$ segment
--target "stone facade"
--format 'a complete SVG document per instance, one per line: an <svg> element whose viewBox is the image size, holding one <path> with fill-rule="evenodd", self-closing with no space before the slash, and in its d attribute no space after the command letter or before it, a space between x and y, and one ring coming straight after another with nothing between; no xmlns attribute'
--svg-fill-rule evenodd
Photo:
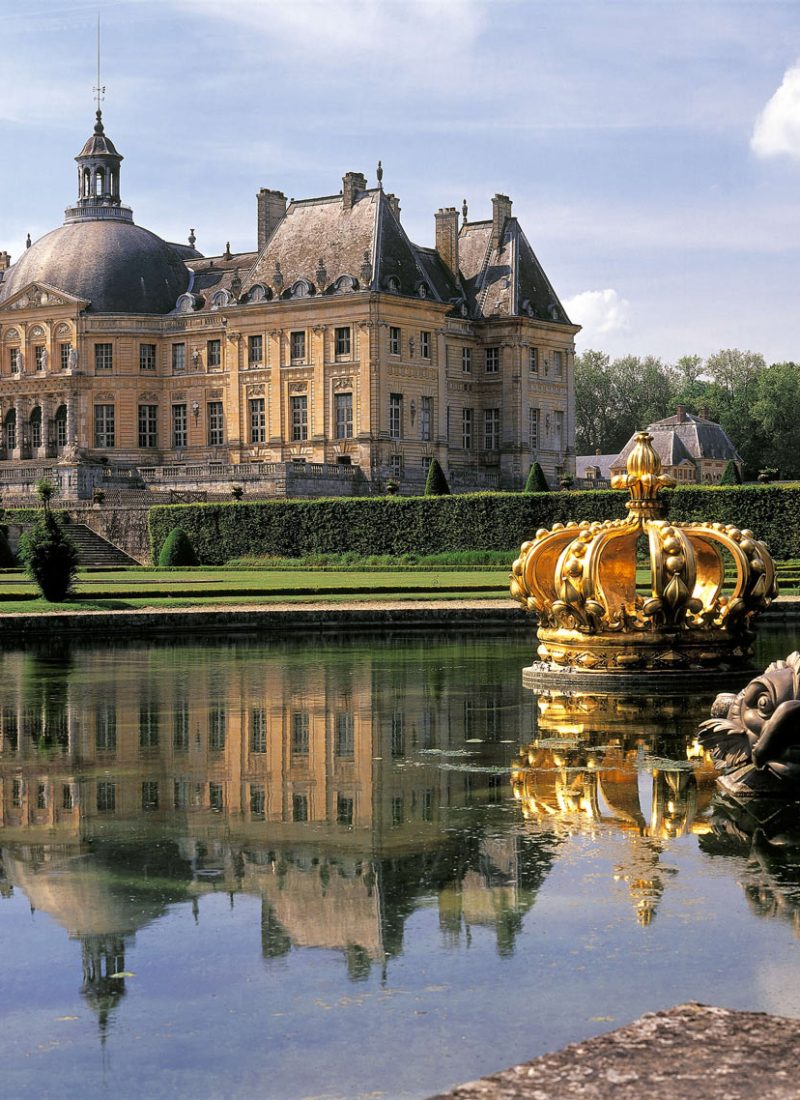
<svg viewBox="0 0 800 1100"><path fill-rule="evenodd" d="M472 222L449 207L435 214L436 248L415 246L401 227L399 200L383 190L381 170L374 188L358 173L346 173L339 195L287 203L281 191L262 189L257 197L257 251L203 258L193 245L170 245L135 225L120 198L120 156L105 135L99 112L95 131L78 156L79 200L68 208L65 225L35 242L12 267L7 253L0 254L0 463L32 472L2 479L4 499L34 477L42 464L63 466L62 496L85 497L97 486L96 466L112 464L125 478L141 468L159 470L156 488L183 481L182 467L289 462L357 466L375 492L396 479L404 492L421 491L428 465L435 456L458 489L521 487L532 461L538 459L551 482L574 472L574 337L579 327L571 324L503 194L493 197L491 219Z"/></svg>

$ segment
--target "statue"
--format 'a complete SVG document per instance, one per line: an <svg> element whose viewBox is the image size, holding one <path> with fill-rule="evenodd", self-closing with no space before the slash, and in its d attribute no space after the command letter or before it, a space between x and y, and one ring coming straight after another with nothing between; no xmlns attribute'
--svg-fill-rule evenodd
<svg viewBox="0 0 800 1100"><path fill-rule="evenodd" d="M68 370L73 371L78 367L78 352L75 347L71 347L68 356Z"/></svg>
<svg viewBox="0 0 800 1100"><path fill-rule="evenodd" d="M785 659L774 662L737 694L719 694L711 708L712 717L699 726L698 741L710 754L715 766L721 773L717 782L729 793L738 796L766 796L775 795L794 798L800 796L800 652L794 652Z"/></svg>

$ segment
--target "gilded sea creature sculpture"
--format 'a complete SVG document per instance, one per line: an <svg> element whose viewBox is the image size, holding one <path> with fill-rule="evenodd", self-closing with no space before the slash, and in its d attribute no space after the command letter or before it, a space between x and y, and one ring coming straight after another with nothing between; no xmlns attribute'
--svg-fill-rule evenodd
<svg viewBox="0 0 800 1100"><path fill-rule="evenodd" d="M719 522L680 522L667 520L660 489L675 486L675 480L663 473L649 433L639 432L627 462L627 472L612 478L612 488L629 490L626 519L557 523L523 544L512 569L511 594L538 619L538 657L545 668L607 673L638 671L747 669L752 652L755 620L777 594L774 563L766 547L750 530ZM637 568L649 576L637 588ZM647 561L637 562L637 553Z"/></svg>
<svg viewBox="0 0 800 1100"><path fill-rule="evenodd" d="M719 694L712 707L712 717L699 726L698 743L709 753L716 768L721 772L717 782L723 789L736 796L781 796L787 798L800 798L800 652L794 652L785 659L774 662L737 694Z"/></svg>

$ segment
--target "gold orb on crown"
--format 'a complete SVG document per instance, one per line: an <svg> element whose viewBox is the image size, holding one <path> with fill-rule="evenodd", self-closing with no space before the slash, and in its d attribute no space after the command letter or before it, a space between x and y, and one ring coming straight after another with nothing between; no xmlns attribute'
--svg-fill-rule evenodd
<svg viewBox="0 0 800 1100"><path fill-rule="evenodd" d="M535 539L524 543L512 569L511 594L529 611L538 615L538 658L550 667L612 673L632 671L731 669L746 667L752 654L755 620L777 595L774 563L766 547L751 531L723 523L682 523L666 520L659 489L676 485L674 479L663 473L649 433L639 432L627 462L627 473L612 477L612 488L630 491L626 519L597 522L570 522L537 531Z"/></svg>

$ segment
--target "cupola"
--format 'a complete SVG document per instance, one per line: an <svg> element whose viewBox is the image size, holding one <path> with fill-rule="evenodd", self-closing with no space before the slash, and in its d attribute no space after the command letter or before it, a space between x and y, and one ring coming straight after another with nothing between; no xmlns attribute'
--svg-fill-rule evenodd
<svg viewBox="0 0 800 1100"><path fill-rule="evenodd" d="M75 159L78 166L78 195L76 204L65 211L65 222L72 222L83 219L99 219L132 222L132 210L120 202L120 165L123 158L117 151L112 141L106 136L102 119L102 112L99 108L96 113L96 122L92 133Z"/></svg>

